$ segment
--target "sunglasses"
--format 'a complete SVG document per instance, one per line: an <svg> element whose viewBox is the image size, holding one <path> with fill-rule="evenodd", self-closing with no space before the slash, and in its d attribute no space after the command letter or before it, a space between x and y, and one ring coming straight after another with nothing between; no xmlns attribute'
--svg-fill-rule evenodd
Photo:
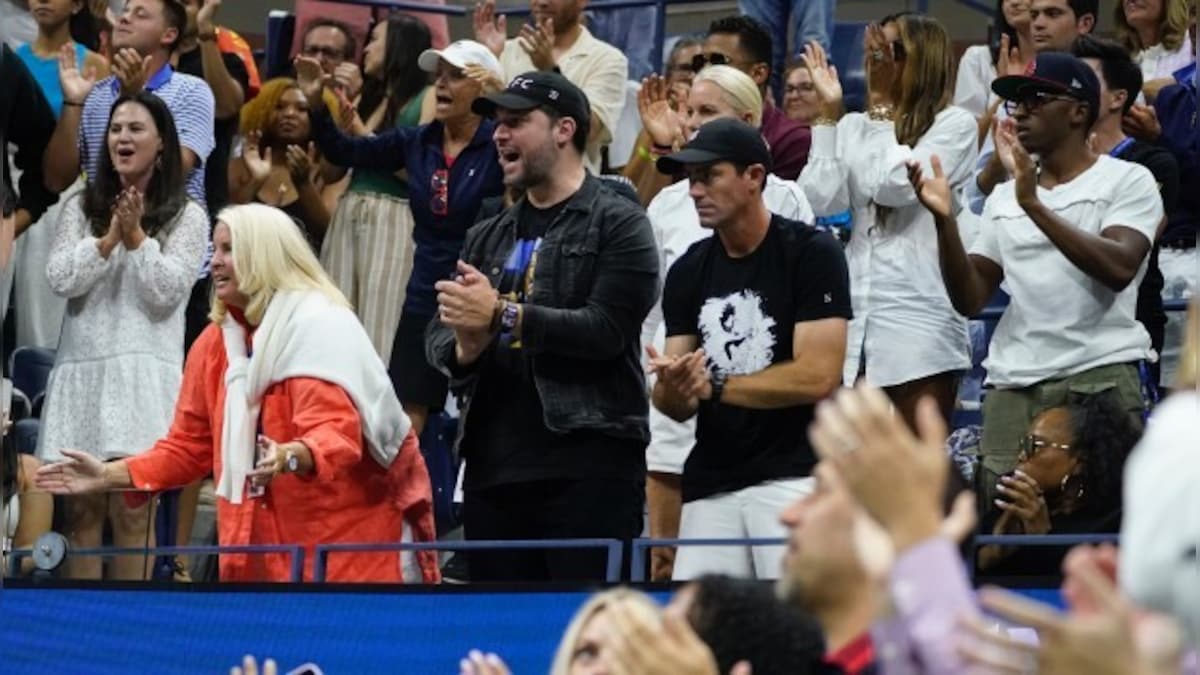
<svg viewBox="0 0 1200 675"><path fill-rule="evenodd" d="M698 72L708 65L728 65L736 67L740 65L748 65L749 62L739 64L726 55L716 52L708 54L698 54L693 57L691 63L691 67L694 72Z"/></svg>
<svg viewBox="0 0 1200 675"><path fill-rule="evenodd" d="M1057 449L1065 452L1070 450L1072 445L1050 442L1031 434L1021 438L1018 444L1019 458L1030 459L1044 449Z"/></svg>
<svg viewBox="0 0 1200 675"><path fill-rule="evenodd" d="M1046 104L1053 101L1064 101L1079 102L1079 100L1069 96L1039 91L1020 93L1018 99L1004 101L1004 109L1010 116L1015 114L1022 106L1026 112L1035 112L1039 110Z"/></svg>

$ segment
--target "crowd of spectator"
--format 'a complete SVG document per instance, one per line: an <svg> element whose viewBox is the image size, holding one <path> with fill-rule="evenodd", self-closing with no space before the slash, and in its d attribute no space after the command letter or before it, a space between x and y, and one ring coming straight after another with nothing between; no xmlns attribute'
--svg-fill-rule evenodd
<svg viewBox="0 0 1200 675"><path fill-rule="evenodd" d="M1121 610L1111 582L1096 578L1111 553L989 543L961 558L938 530L966 531L954 497L969 484L982 535L1146 533L1129 494L1179 439L1169 432L1195 385L1196 336L1168 303L1193 297L1200 282L1194 0L1118 1L1107 40L1097 0L997 0L990 43L968 47L955 66L955 38L937 18L908 11L881 17L864 29L865 107L849 109L845 75L831 62L832 1L750 2L700 35L681 36L649 75L587 25L586 0L532 0L530 19L514 30L492 0L475 8L466 38L448 41L444 21L394 11L362 26L323 17L299 25L289 70L261 75L245 40L220 24L221 0L0 0L6 14L25 11L32 32L0 54L0 161L4 164L0 261L9 262L2 307L13 316L15 346L56 349L32 455L4 443L4 534L23 547L53 525L77 548L154 546L156 493L182 488L175 540L186 544L202 485L210 478L221 544L428 541L456 523L433 523L435 492L458 492L466 540L669 538L790 539L789 545L656 547L648 562L651 579L695 580L665 616L627 591L597 597L563 638L561 673L581 654L622 664L616 672L655 672L654 658L697 658L697 673L837 666L847 673L916 657L929 673L1015 650L1002 635L977 651L927 643L923 626L975 605L965 594L967 569L998 576L1066 574L1076 614ZM465 557L472 582L601 579L604 555L583 549L478 550ZM329 578L346 581L437 581L433 554L350 553L331 562ZM979 364L987 372L971 475L947 469L946 430L961 425L960 383ZM1171 600L1150 580L1125 575L1170 566L1153 541L1121 563L1121 591L1148 608L1168 610L1194 631L1193 606ZM141 557L67 557L69 577L141 579L153 572ZM283 556L222 556L221 579L285 580ZM993 307L1000 312L984 358L971 350L970 322ZM613 156L626 106L640 121L630 157ZM783 606L728 578L779 579ZM425 458L440 451L459 476L433 486ZM422 433L453 417L458 427L450 448ZM484 657L464 661L463 672L500 672ZM897 615L881 627L876 608L890 598ZM1020 614L1009 597L990 597L991 607ZM1069 637L1074 613L1053 626ZM24 24L5 18L6 40ZM753 653L763 643L792 652Z"/></svg>

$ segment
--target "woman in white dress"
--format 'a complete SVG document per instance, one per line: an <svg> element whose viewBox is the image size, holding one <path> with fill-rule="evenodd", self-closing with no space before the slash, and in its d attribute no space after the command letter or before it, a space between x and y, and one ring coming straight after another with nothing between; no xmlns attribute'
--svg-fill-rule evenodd
<svg viewBox="0 0 1200 675"><path fill-rule="evenodd" d="M950 105L953 71L951 42L943 26L930 17L909 13L868 28L866 49L869 108L866 113L844 113L837 74L819 45L809 44L804 57L822 102L822 115L814 120L812 151L799 180L817 217L852 209L854 226L847 250L854 316L850 326L844 380L850 385L863 374L868 382L885 390L907 422L915 428L916 403L925 395L934 396L947 420L953 411L959 374L970 366L966 320L951 305L941 275L933 217L921 207L907 177L906 163L914 161L929 168L931 155L938 154L955 191L970 177L977 157L976 118L968 111Z"/></svg>
<svg viewBox="0 0 1200 675"><path fill-rule="evenodd" d="M991 84L998 76L1022 74L1028 64L1032 62L1036 54L1036 48L1032 37L1031 0L998 0L993 22L993 31L997 37L994 43L968 47L960 59L952 104L971 112L980 122L981 139L990 131L992 119L998 111L999 98L992 95Z"/></svg>
<svg viewBox="0 0 1200 675"><path fill-rule="evenodd" d="M83 448L105 462L147 449L169 429L182 376L185 305L206 247L208 223L204 210L185 196L178 135L170 112L157 96L143 92L120 98L113 107L97 179L64 206L46 272L52 290L69 300L60 346L48 383L38 455L44 462L60 461L59 448ZM148 496L130 493L73 497L66 501L67 534L73 548L99 547L105 519L111 519L114 547L153 545L152 510ZM110 578L139 579L146 575L142 556L119 556L112 561ZM103 560L95 556L71 557L66 569L73 578L100 578Z"/></svg>

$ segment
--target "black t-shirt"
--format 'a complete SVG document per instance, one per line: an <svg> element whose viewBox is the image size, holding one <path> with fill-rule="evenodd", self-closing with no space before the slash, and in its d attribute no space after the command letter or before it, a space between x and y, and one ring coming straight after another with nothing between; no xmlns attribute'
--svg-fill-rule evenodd
<svg viewBox="0 0 1200 675"><path fill-rule="evenodd" d="M644 443L608 436L591 430L557 433L547 428L543 407L533 374L531 360L514 337L503 333L497 339L497 344L482 357L478 380L461 444L462 453L467 462L464 490L476 490L499 485L541 480L593 478L636 479L645 472ZM563 209L568 200L545 209L539 209L524 201L520 207L516 242L506 261L498 290L503 298L514 303L524 303L532 287L538 247L546 230Z"/></svg>
<svg viewBox="0 0 1200 675"><path fill-rule="evenodd" d="M664 289L663 307L667 336L696 335L709 358L709 368L731 376L752 374L793 359L793 331L796 323L838 317L852 317L846 258L836 239L807 225L773 215L766 238L752 254L739 258L730 257L716 234L695 244L670 268ZM695 445L684 467L682 493L685 502L740 489L770 480L809 475L816 460L806 433L814 413L812 404L765 411L703 401L699 407Z"/></svg>
<svg viewBox="0 0 1200 675"><path fill-rule="evenodd" d="M214 121L214 132L215 144L213 150L205 163L205 197L210 216L215 217L219 211L229 204L228 187L228 169L232 148L232 141L238 130L240 116L236 114L227 119L218 119ZM180 55L176 71L204 79L201 51L198 47L191 51ZM239 84L244 92L249 92L249 77L246 67L240 58L234 54L222 53L225 66L229 73Z"/></svg>

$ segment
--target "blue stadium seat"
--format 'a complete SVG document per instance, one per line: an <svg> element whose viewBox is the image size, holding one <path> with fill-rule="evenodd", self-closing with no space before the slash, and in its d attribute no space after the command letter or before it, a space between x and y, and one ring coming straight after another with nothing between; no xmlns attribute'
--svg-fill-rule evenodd
<svg viewBox="0 0 1200 675"><path fill-rule="evenodd" d="M265 58L263 63L265 75L264 80L288 75L291 71L291 61L290 56L293 36L295 28L295 15L281 10L274 10L269 13L267 21Z"/></svg>
<svg viewBox="0 0 1200 675"><path fill-rule="evenodd" d="M32 455L36 454L38 440L40 429L40 420L34 419L23 419L14 423L11 432L13 435L15 447L19 453Z"/></svg>
<svg viewBox="0 0 1200 675"><path fill-rule="evenodd" d="M14 388L21 391L31 401L45 392L47 381L55 360L55 350L43 348L26 346L17 348L10 357L9 367Z"/></svg>
<svg viewBox="0 0 1200 675"><path fill-rule="evenodd" d="M843 98L845 109L849 112L865 110L867 98L864 64L863 41L867 23L839 22L834 26L829 57L832 63L836 66L843 89Z"/></svg>

